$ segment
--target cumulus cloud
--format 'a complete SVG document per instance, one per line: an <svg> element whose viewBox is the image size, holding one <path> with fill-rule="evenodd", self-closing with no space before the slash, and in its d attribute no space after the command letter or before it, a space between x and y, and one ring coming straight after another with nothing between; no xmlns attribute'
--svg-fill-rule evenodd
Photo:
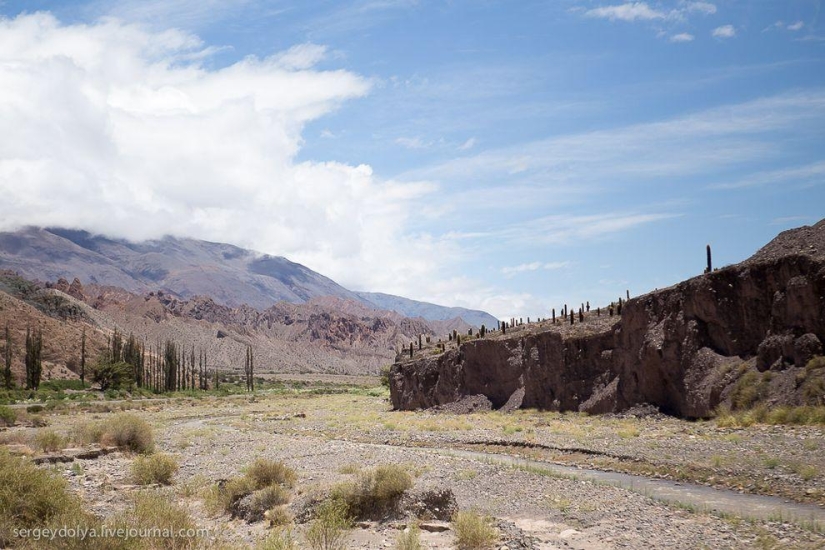
<svg viewBox="0 0 825 550"><path fill-rule="evenodd" d="M717 11L717 7L713 4L708 2L700 1L695 1L693 2L688 2L685 8L686 12L693 12L700 13L706 15L714 15Z"/></svg>
<svg viewBox="0 0 825 550"><path fill-rule="evenodd" d="M415 287L414 281L431 278L451 255L450 245L427 235L409 235L407 223L409 201L435 191L435 186L425 181L396 182L377 179L369 166L328 162L296 161L304 125L369 92L371 81L349 71L316 69L327 50L319 45L303 44L266 58L250 57L218 69L205 69L198 60L210 52L197 36L179 31L154 31L109 18L90 25L63 25L50 14L40 13L0 21L0 148L0 230L10 230L26 225L66 226L139 241L168 234L233 243L292 258L352 287L394 291Z"/></svg>
<svg viewBox="0 0 825 550"><path fill-rule="evenodd" d="M599 7L587 10L584 15L588 17L603 18L611 20L618 20L631 22L639 20L648 20L663 19L667 17L667 13L653 8L644 2L630 2L625 4Z"/></svg>
<svg viewBox="0 0 825 550"><path fill-rule="evenodd" d="M689 2L682 2L677 8L666 10L652 7L647 2L627 2L623 4L597 7L584 11L584 15L587 17L608 19L612 21L618 20L627 22L664 20L677 21L684 21L690 14L713 15L718 10L714 4L702 1L693 1Z"/></svg>
<svg viewBox="0 0 825 550"><path fill-rule="evenodd" d="M670 37L670 41L678 43L689 42L693 41L695 37L691 34L687 33L680 33Z"/></svg>
<svg viewBox="0 0 825 550"><path fill-rule="evenodd" d="M712 36L718 38L724 38L722 39L732 38L736 36L736 31L733 25L728 24L728 25L721 26L716 28L712 31Z"/></svg>
<svg viewBox="0 0 825 550"><path fill-rule="evenodd" d="M804 22L802 21L797 21L797 22L787 25L787 29L791 31L797 31L801 30L804 26Z"/></svg>

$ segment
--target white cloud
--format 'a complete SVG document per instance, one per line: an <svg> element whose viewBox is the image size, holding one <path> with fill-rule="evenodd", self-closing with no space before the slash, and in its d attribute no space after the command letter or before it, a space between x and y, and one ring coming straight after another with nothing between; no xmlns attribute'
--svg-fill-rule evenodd
<svg viewBox="0 0 825 550"><path fill-rule="evenodd" d="M690 42L694 40L694 35L687 33L680 33L670 37L670 41L678 43Z"/></svg>
<svg viewBox="0 0 825 550"><path fill-rule="evenodd" d="M606 185L640 185L658 178L677 178L702 174L721 173L732 166L745 166L784 154L777 139L788 133L796 134L796 140L809 131L819 137L825 116L825 90L812 90L804 93L784 94L743 103L723 106L663 121L561 136L519 144L512 147L493 149L410 172L404 178L442 182L478 182L485 183L512 182L514 173L544 190L545 201L555 200L560 190L563 196L570 193L570 183L575 181L575 194L591 193Z"/></svg>
<svg viewBox="0 0 825 550"><path fill-rule="evenodd" d="M789 25L788 24L786 28L791 31L797 31L801 30L804 26L804 22L801 20Z"/></svg>
<svg viewBox="0 0 825 550"><path fill-rule="evenodd" d="M753 173L746 177L734 182L723 183L712 186L715 189L734 189L779 184L795 183L805 185L821 183L825 180L825 161L806 165Z"/></svg>
<svg viewBox="0 0 825 550"><path fill-rule="evenodd" d="M0 21L0 136L0 220L0 230L29 225L66 226L136 240L171 234L237 244L300 261L350 287L413 293L438 275L455 253L450 243L424 234L409 234L410 202L436 190L435 185L424 181L400 182L379 180L369 167L330 162L296 161L305 124L335 110L342 102L366 95L371 81L350 72L314 68L326 51L320 45L304 44L264 59L251 57L219 69L206 69L195 60L205 47L196 36L178 31L154 32L110 18L90 25L62 25L51 15L40 13Z"/></svg>
<svg viewBox="0 0 825 550"><path fill-rule="evenodd" d="M718 38L731 38L736 36L736 31L734 27L730 24L715 28L712 32L712 36Z"/></svg>
<svg viewBox="0 0 825 550"><path fill-rule="evenodd" d="M700 13L704 15L714 15L717 11L717 7L713 4L708 2L700 1L696 1L692 2L688 2L686 7L686 11L691 12L695 12Z"/></svg>
<svg viewBox="0 0 825 550"><path fill-rule="evenodd" d="M472 149L476 144L477 141L475 137L471 137L461 145L458 148L459 150L464 151Z"/></svg>
<svg viewBox="0 0 825 550"><path fill-rule="evenodd" d="M416 150L429 148L433 143L426 141L419 137L398 137L394 142L408 149Z"/></svg>
<svg viewBox="0 0 825 550"><path fill-rule="evenodd" d="M618 20L631 22L639 20L647 20L664 19L667 17L667 13L650 7L646 2L630 2L625 4L599 7L588 10L583 14L588 17L601 18L612 20Z"/></svg>
<svg viewBox="0 0 825 550"><path fill-rule="evenodd" d="M684 21L689 14L697 13L704 15L711 15L716 13L717 9L714 4L702 1L694 1L690 2L682 2L681 6L667 11L652 7L647 2L627 2L623 4L597 7L584 11L585 17L608 19L612 21L618 20L627 22L665 20L676 21Z"/></svg>
<svg viewBox="0 0 825 550"><path fill-rule="evenodd" d="M526 263L515 266L508 266L501 268L500 272L506 276L511 277L517 274L527 272L541 270L559 270L570 266L571 262L567 261L559 262L537 262Z"/></svg>
<svg viewBox="0 0 825 550"><path fill-rule="evenodd" d="M638 226L679 217L681 214L668 212L648 213L605 212L605 213L582 215L553 215L532 219L498 228L472 233L454 233L449 236L456 240L477 240L487 242L493 241L510 247L523 245L527 240L524 235L530 235L529 243L531 247L541 245L570 245L574 243L604 239ZM527 268L522 265L519 271L527 271L532 264L526 264Z"/></svg>

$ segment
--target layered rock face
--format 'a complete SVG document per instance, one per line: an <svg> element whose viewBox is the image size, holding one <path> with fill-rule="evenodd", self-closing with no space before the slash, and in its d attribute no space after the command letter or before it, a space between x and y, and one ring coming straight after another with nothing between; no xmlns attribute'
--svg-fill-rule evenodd
<svg viewBox="0 0 825 550"><path fill-rule="evenodd" d="M740 377L747 371L770 372L761 388L766 401L791 405L804 404L811 396L802 396L797 375L814 355L821 355L825 333L825 219L814 226L784 232L749 260L628 301L619 319L612 323L596 322L588 333L576 332L551 324L541 328L517 331L465 343L442 354L396 362L390 373L391 399L396 409L415 409L447 404L469 395L485 395L495 407L519 405L554 410L575 410L597 413L623 410L647 402L667 413L689 418L705 417L729 398Z"/></svg>

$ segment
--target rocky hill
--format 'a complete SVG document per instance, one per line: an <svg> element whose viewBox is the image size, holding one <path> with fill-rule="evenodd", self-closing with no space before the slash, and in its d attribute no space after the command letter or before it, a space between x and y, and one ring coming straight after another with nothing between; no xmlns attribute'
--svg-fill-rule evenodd
<svg viewBox="0 0 825 550"><path fill-rule="evenodd" d="M347 300L324 298L301 304L280 302L262 311L246 305L231 307L220 304L208 297L196 296L187 300L160 290L139 294L116 287L97 285L82 285L78 279L42 284L25 279L10 271L0 271L0 330L8 323L12 334L15 377L22 381L25 333L27 328L41 328L44 338L44 378L76 378L75 363L80 359L81 334L86 331L89 362L94 362L114 330L134 335L151 346L170 339L188 349L192 346L207 353L210 366L225 371L241 371L247 346L252 346L256 358L257 372L359 374L377 374L380 368L391 363L398 349L421 336L433 336L442 329L438 321L434 327L422 319L410 319L395 313L371 308Z"/></svg>
<svg viewBox="0 0 825 550"><path fill-rule="evenodd" d="M539 323L448 346L444 354L433 348L417 351L414 357L399 356L390 373L392 403L398 409L424 408L454 403L470 396L482 395L495 407L531 407L599 413L624 410L638 404L652 404L667 413L689 418L708 417L718 405L744 409L757 403L794 405L825 404L825 361L821 360L825 338L825 219L814 226L784 232L748 260L627 301L618 317L598 316L591 310L582 323Z"/></svg>
<svg viewBox="0 0 825 550"><path fill-rule="evenodd" d="M159 290L187 299L197 296L210 296L216 303L232 307L246 305L262 310L280 301L301 304L320 297L332 297L357 303L372 309L396 311L406 317L421 317L429 321L450 321L458 318L471 325L495 324L495 318L483 312L435 305L389 295L352 292L328 278L286 258L266 255L227 244L169 237L137 243L94 235L84 231L56 228L43 229L30 227L16 232L0 232L0 268L14 271L31 280L49 281L78 279L85 285L94 284L120 288L139 294Z"/></svg>

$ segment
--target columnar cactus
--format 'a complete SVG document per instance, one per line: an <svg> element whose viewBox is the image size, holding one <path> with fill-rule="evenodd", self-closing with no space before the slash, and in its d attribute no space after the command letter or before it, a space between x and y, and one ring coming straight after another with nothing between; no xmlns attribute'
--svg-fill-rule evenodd
<svg viewBox="0 0 825 550"><path fill-rule="evenodd" d="M552 317L552 323L555 324L556 322L556 320L555 309L553 308L551 313Z"/></svg>
<svg viewBox="0 0 825 550"><path fill-rule="evenodd" d="M706 256L707 264L706 268L705 273L710 273L712 270L712 260L711 249L710 244L706 245Z"/></svg>

